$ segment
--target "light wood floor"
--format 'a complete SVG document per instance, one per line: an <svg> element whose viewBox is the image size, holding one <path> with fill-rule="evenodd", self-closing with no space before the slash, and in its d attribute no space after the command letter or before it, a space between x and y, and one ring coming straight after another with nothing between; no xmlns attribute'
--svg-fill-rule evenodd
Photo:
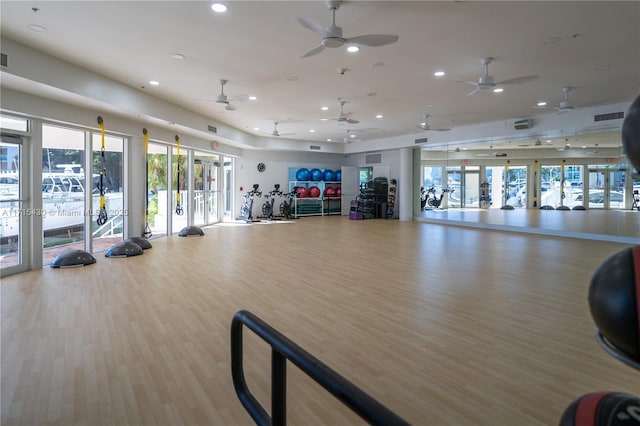
<svg viewBox="0 0 640 426"><path fill-rule="evenodd" d="M390 220L351 221L340 216L303 218L296 221L208 227L204 237L154 239L152 249L137 257L116 260L98 256L98 263L84 268L58 270L47 268L6 278L1 281L2 425L55 425L248 425L253 423L236 398L230 376L229 324L233 314L243 308L255 313L410 422L417 425L554 425L568 404L583 393L610 389L640 395L640 374L607 355L597 345L587 303L587 287L597 264L628 245ZM289 363L288 374L288 418L291 425L339 425L363 423ZM269 408L269 351L266 345L245 331L245 370L251 390Z"/></svg>

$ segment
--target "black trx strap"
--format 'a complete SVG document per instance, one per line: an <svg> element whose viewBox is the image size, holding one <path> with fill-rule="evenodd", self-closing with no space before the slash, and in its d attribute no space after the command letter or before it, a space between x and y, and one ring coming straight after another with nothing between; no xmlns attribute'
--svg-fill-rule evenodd
<svg viewBox="0 0 640 426"><path fill-rule="evenodd" d="M143 128L143 132L145 144L145 157L146 161L145 166L145 187L146 193L145 216L145 223L142 235L143 238L150 238L152 235L149 225L149 170L148 147L149 142L148 137L148 132L146 128Z"/></svg>
<svg viewBox="0 0 640 426"><path fill-rule="evenodd" d="M180 143L179 136L176 134L175 138L177 145L177 186L176 205L176 209L175 211L177 215L183 215L183 209L181 205L180 182Z"/></svg>
<svg viewBox="0 0 640 426"><path fill-rule="evenodd" d="M97 224L100 226L105 224L108 219L106 208L106 204L104 192L104 176L106 172L105 151L105 146L104 123L102 116L98 116L97 121L101 130L101 152L102 168L100 172L99 190L100 196L100 208L97 220Z"/></svg>

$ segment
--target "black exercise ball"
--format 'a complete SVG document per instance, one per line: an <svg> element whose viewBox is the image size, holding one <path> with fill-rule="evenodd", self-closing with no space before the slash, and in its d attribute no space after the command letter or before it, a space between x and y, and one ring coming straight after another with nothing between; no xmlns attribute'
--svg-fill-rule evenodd
<svg viewBox="0 0 640 426"><path fill-rule="evenodd" d="M616 253L603 262L596 270L591 279L588 298L591 315L596 325L607 341L623 354L635 361L640 361L640 317L639 313L640 297L640 245L624 249Z"/></svg>
<svg viewBox="0 0 640 426"><path fill-rule="evenodd" d="M629 108L625 116L622 127L622 141L625 153L636 170L640 171L640 96L638 96Z"/></svg>
<svg viewBox="0 0 640 426"><path fill-rule="evenodd" d="M640 425L640 399L632 395L615 392L595 392L584 395L577 399L566 409L561 418L559 426L582 426L586 425L601 426L625 426Z"/></svg>

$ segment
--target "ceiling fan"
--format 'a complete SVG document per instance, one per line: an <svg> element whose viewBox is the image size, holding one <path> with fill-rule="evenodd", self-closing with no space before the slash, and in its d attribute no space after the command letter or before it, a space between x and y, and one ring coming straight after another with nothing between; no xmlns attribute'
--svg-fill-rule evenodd
<svg viewBox="0 0 640 426"><path fill-rule="evenodd" d="M418 128L424 131L437 131L442 132L452 130L449 128L431 128L428 123L427 121L430 116L431 115L425 114L424 113L423 118L423 119L419 125L417 125Z"/></svg>
<svg viewBox="0 0 640 426"><path fill-rule="evenodd" d="M224 104L226 110L232 111L236 110L235 106L231 105L230 101L243 101L248 99L248 95L227 96L224 92L224 87L229 81L225 79L221 79L219 80L221 87L221 92L217 97L215 101L217 103Z"/></svg>
<svg viewBox="0 0 640 426"><path fill-rule="evenodd" d="M296 134L294 133L280 133L277 128L277 127L279 123L278 121L274 121L274 130L271 132L262 132L276 137L285 136L292 136Z"/></svg>
<svg viewBox="0 0 640 426"><path fill-rule="evenodd" d="M359 36L347 38L343 37L343 29L335 24L335 17L336 11L341 5L342 1L327 1L327 7L332 11L333 19L332 24L326 28L309 18L299 17L298 20L304 27L322 35L321 45L306 53L302 58L313 56L318 54L326 48L335 48L340 47L346 44L356 46L366 46L373 47L382 46L398 42L399 36L395 35L373 34Z"/></svg>
<svg viewBox="0 0 640 426"><path fill-rule="evenodd" d="M353 115L353 112L344 113L344 105L348 102L343 99L339 98L338 98L340 109L339 115L335 118L327 119L328 120L334 120L339 122L340 123L344 123L355 124L359 123L359 121L350 117Z"/></svg>
<svg viewBox="0 0 640 426"><path fill-rule="evenodd" d="M469 96L474 94L480 91L484 91L492 89L497 86L504 85L523 84L538 79L540 75L534 75L518 77L500 81L499 82L495 82L493 77L488 74L488 67L494 58L490 57L482 58L481 62L484 67L484 74L479 78L478 82L474 82L462 80L455 80L455 81L475 86L475 89L467 94Z"/></svg>
<svg viewBox="0 0 640 426"><path fill-rule="evenodd" d="M565 113L573 110L576 108L569 99L569 92L574 89L572 88L574 87L567 86L562 88L562 90L564 94L564 100L560 102L559 107L555 108L559 115L560 114Z"/></svg>

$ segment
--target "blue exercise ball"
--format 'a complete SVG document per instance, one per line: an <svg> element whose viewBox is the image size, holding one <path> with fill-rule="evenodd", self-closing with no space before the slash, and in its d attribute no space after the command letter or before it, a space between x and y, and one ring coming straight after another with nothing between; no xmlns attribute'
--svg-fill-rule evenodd
<svg viewBox="0 0 640 426"><path fill-rule="evenodd" d="M334 171L329 169L325 169L324 174L324 180L327 181L335 181L335 173Z"/></svg>
<svg viewBox="0 0 640 426"><path fill-rule="evenodd" d="M314 168L310 170L311 180L314 181L322 181L324 177L323 171L317 168Z"/></svg>
<svg viewBox="0 0 640 426"><path fill-rule="evenodd" d="M297 170L296 175L296 180L299 181L308 181L310 178L310 171L306 168L301 168Z"/></svg>
<svg viewBox="0 0 640 426"><path fill-rule="evenodd" d="M341 181L341 170L336 170L335 173L335 181Z"/></svg>

